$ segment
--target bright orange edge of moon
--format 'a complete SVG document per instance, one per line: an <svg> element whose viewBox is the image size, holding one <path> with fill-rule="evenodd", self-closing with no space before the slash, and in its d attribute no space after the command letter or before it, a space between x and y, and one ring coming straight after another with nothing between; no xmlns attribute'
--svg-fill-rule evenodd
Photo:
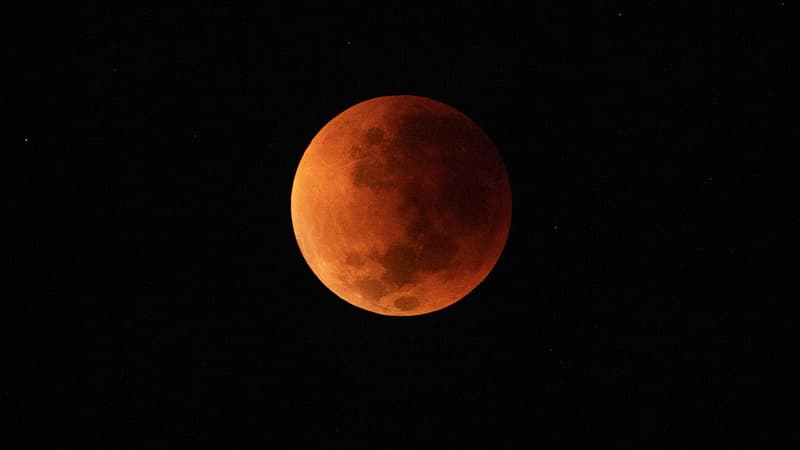
<svg viewBox="0 0 800 450"><path fill-rule="evenodd" d="M483 281L498 261L507 240L511 218L511 190L507 173L499 153L489 137L467 116L445 104L428 98L415 96L386 96L365 101L349 108L328 122L312 140L302 157L296 172L291 193L291 216L296 239L303 256L315 275L334 293L354 306L383 315L410 316L434 312L459 301Z"/></svg>

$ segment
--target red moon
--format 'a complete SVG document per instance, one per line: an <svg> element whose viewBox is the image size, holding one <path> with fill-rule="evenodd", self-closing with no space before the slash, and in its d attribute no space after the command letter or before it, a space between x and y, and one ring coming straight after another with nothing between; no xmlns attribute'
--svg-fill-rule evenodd
<svg viewBox="0 0 800 450"><path fill-rule="evenodd" d="M468 116L445 104L425 97L405 96L378 97L352 106L328 122L313 139L303 155L296 172L291 193L291 213L294 232L301 252L313 272L331 291L354 306L383 315L398 316L421 315L442 309L462 299L485 279L498 261L507 240L511 218L511 191L508 176L500 155L490 138Z"/></svg>

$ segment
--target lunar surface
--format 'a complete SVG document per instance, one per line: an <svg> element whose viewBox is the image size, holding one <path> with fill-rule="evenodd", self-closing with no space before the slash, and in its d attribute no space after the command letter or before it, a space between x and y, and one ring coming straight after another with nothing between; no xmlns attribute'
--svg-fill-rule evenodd
<svg viewBox="0 0 800 450"><path fill-rule="evenodd" d="M511 192L507 173L497 149L487 135L467 116L443 103L418 96L387 96L362 102L344 111L325 125L313 139L301 159L292 185L291 212L294 231L301 252L314 274L336 295L355 306L383 315L402 316L420 315L442 309L462 299L485 279L498 260L506 242L511 221Z"/></svg>

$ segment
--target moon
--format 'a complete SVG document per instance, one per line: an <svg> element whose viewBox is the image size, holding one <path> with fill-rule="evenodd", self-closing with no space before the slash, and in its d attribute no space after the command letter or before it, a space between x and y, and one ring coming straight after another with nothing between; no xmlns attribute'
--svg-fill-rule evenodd
<svg viewBox="0 0 800 450"><path fill-rule="evenodd" d="M291 194L291 214L294 233L301 253L315 275L337 296L355 306L379 314L393 316L414 316L440 310L462 299L485 279L498 261L507 240L511 219L511 188L504 163L494 144L481 128L463 113L441 102L425 97L403 95L373 98L350 107L327 123L314 137L301 158L293 182Z"/></svg>

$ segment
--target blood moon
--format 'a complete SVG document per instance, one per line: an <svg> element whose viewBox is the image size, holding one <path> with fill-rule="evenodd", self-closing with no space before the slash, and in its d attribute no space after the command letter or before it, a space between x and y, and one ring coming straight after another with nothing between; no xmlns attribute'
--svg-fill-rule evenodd
<svg viewBox="0 0 800 450"><path fill-rule="evenodd" d="M311 269L329 289L352 305L383 315L408 316L424 314L444 308L460 300L484 280L498 260L507 240L511 217L511 190L505 166L491 139L466 115L441 102L419 96L386 96L365 101L349 108L328 122L313 139L303 155L296 172L291 193L291 213L294 232L301 252Z"/></svg>

